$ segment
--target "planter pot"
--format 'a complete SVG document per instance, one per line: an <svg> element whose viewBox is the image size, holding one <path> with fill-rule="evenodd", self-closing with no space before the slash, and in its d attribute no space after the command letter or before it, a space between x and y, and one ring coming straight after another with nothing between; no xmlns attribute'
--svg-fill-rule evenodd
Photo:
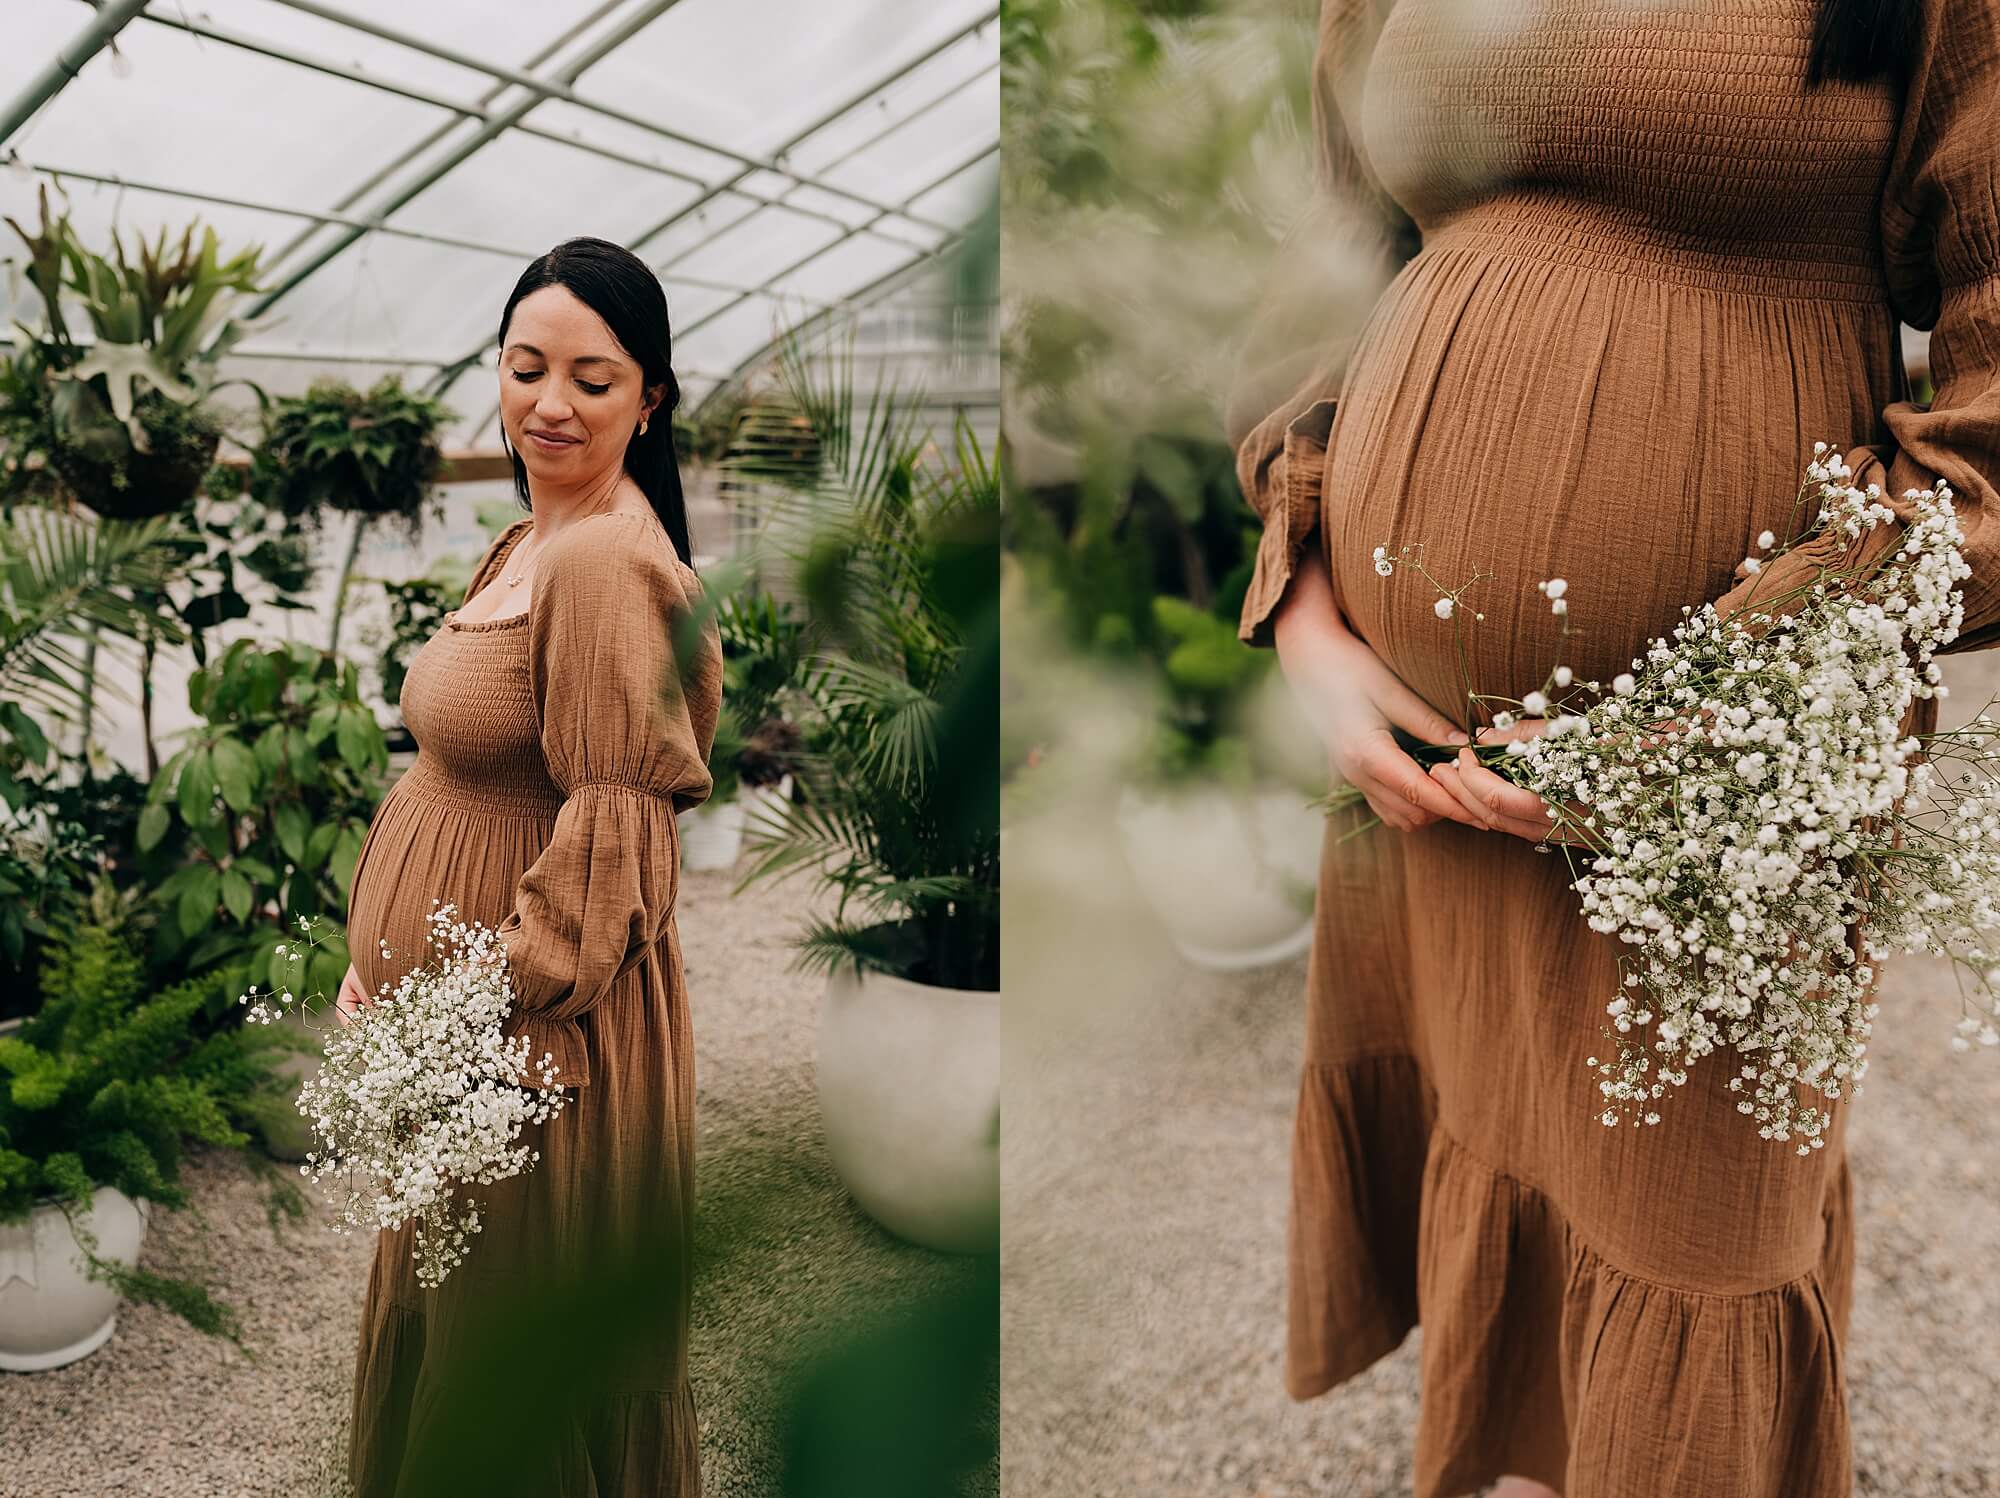
<svg viewBox="0 0 2000 1498"><path fill-rule="evenodd" d="M204 435L190 443L167 445L152 454L133 451L120 460L97 459L79 450L65 448L50 456L50 466L79 500L103 518L132 520L173 513L194 497L219 448L220 433ZM122 472L125 482L122 486L116 481Z"/></svg>
<svg viewBox="0 0 2000 1498"><path fill-rule="evenodd" d="M994 1130L999 1100L1000 1006L998 993L932 987L871 971L842 970L829 981L818 1022L817 1088L830 1155L844 1185L862 1208L887 1230L925 1247L956 1253L994 1252L999 1240L999 1165Z"/></svg>
<svg viewBox="0 0 2000 1498"><path fill-rule="evenodd" d="M754 825L760 821L768 824L775 822L789 803L794 778L787 773L776 784L763 786L744 786L740 793L740 800L745 804L745 826Z"/></svg>
<svg viewBox="0 0 2000 1498"><path fill-rule="evenodd" d="M1121 795L1117 815L1122 846L1134 879L1187 961L1214 972L1246 970L1291 960L1309 948L1312 936L1312 907L1325 821L1294 788L1266 787L1243 794L1206 785L1168 793L1126 788Z"/></svg>
<svg viewBox="0 0 2000 1498"><path fill-rule="evenodd" d="M54 1204L34 1207L27 1222L0 1224L0 1369L17 1372L43 1371L75 1362L99 1348L113 1334L119 1298L115 1288L87 1278L83 1255L62 1212ZM130 1268L136 1264L147 1224L147 1207L112 1188L101 1186L95 1190L91 1207L78 1221L97 1238L99 1256Z"/></svg>
<svg viewBox="0 0 2000 1498"><path fill-rule="evenodd" d="M704 803L677 816L681 834L683 868L690 871L724 870L733 867L742 849L745 814L744 802L739 796L721 804Z"/></svg>

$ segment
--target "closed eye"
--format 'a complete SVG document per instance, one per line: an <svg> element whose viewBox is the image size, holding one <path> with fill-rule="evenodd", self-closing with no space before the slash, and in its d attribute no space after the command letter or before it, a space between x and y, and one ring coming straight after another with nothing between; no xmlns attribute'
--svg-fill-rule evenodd
<svg viewBox="0 0 2000 1498"><path fill-rule="evenodd" d="M593 395L601 395L609 389L609 384L595 385L580 380L576 382L580 388ZM517 380L525 383L530 382L540 377L541 371L524 372L515 371L512 376Z"/></svg>

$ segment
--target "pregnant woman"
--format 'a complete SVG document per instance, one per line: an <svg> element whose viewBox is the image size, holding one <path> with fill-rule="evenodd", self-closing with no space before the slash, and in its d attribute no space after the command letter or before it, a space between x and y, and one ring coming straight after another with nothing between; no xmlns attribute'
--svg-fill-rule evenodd
<svg viewBox="0 0 2000 1498"><path fill-rule="evenodd" d="M363 1309L349 1463L358 1498L415 1498L414 1452L433 1431L442 1383L466 1369L457 1339L471 1318L538 1296L557 1280L641 1246L656 1253L661 1270L651 1303L629 1307L641 1345L550 1448L522 1442L518 1490L560 1498L689 1498L700 1490L695 1415L687 1379L688 1239L693 1209L695 1083L688 1003L675 918L679 854L675 813L704 800L722 682L719 643L710 619L691 660L677 662L673 636L700 598L670 431L677 397L664 292L649 269L621 246L573 238L530 264L500 317L500 414L526 516L503 529L479 563L464 600L411 662L400 703L420 753L378 808L357 860L348 914L352 967L339 999L344 1015L423 961L432 901L455 903L459 918L497 928L517 997L508 1032L527 1036L533 1058L549 1053L574 1098L561 1114L521 1136L541 1157L530 1172L479 1190L484 1224L464 1263L435 1291L416 1284L409 1227L380 1233Z"/></svg>
<svg viewBox="0 0 2000 1498"><path fill-rule="evenodd" d="M1320 192L1280 264L1314 263L1319 295L1362 266L1367 317L1313 316L1283 271L1253 327L1228 415L1245 493L1265 525L1241 634L1275 649L1341 773L1369 802L1328 825L1320 872L1307 1041L1294 1133L1286 1383L1303 1400L1351 1379L1423 1327L1414 1498L1452 1498L1477 1490L1525 1498L1848 1498L1854 1481L1843 1369L1852 1284L1853 1224L1844 1106L1809 1157L1760 1138L1736 1107L1728 1053L1694 1069L1662 1126L1602 1125L1591 1054L1619 984L1616 941L1587 927L1541 801L1469 761L1424 774L1390 729L1449 744L1466 707L1451 630L1416 577L1378 578L1372 550L1423 543L1428 568L1452 587L1484 568L1466 666L1475 689L1523 697L1558 661L1606 683L1692 605L1736 606L1760 530L1792 536L1791 504L1818 438L1891 497L1947 479L1969 536L1960 652L2000 643L2000 173L2000 0L1551 0L1324 0L1313 76ZM1897 320L1931 331L1932 405L1909 400ZM1880 543L1796 553L1759 598ZM1567 579L1570 641L1536 583ZM1930 731L1936 703L1919 699L1904 731Z"/></svg>

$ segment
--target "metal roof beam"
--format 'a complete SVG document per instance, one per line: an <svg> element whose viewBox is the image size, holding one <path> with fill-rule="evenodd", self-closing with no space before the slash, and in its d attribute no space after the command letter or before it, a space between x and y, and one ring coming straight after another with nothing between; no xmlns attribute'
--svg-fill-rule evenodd
<svg viewBox="0 0 2000 1498"><path fill-rule="evenodd" d="M58 179L66 178L284 217L305 219L317 226L332 224L360 228L388 236L503 257L517 264L543 252L538 249L518 248L432 232L374 223L339 213L295 208L266 202L158 184L116 175L103 175L26 160L10 146L7 160ZM666 279L677 285L726 294L756 294L761 288L686 275L668 274ZM818 305L833 305L815 298Z"/></svg>
<svg viewBox="0 0 2000 1498"><path fill-rule="evenodd" d="M960 41L997 19L997 8L986 12L979 20L940 40L927 50L906 62L886 78L878 79L785 141L772 155L781 159L785 154ZM702 209L716 197L735 188L757 168L752 165L714 187L638 237L630 247L635 250ZM894 214L951 235L961 232L956 226L931 223L885 205L870 204L881 218ZM825 190L837 191L820 182L807 183Z"/></svg>
<svg viewBox="0 0 2000 1498"><path fill-rule="evenodd" d="M994 63L977 71L919 109L868 137L820 168L823 172L846 162L883 139L908 125L997 70L998 64ZM682 262L754 216L758 209L754 208L747 213L692 243L663 263L662 269ZM789 202L798 189L792 186L772 200L751 200L771 206L782 206L793 212L801 211ZM893 240L914 251L923 252L935 247L914 244L875 229L876 237ZM837 225L844 230L849 227L843 220ZM879 217L870 223L879 224Z"/></svg>
<svg viewBox="0 0 2000 1498"><path fill-rule="evenodd" d="M564 64L559 78L549 78L478 58L403 31L347 14L319 0L270 0L291 8L526 89L535 96L528 107L552 98L677 143L736 161L742 169L731 181L731 185L756 171L768 171L803 186L810 186L881 213L885 205L861 193L796 172L782 164L785 154L813 131L788 140L767 161L578 94L572 82L612 49L596 44L585 54L588 62ZM867 91L813 129L822 128L911 70L906 67ZM640 8L641 24L620 26L621 42L657 18L649 5ZM971 25L926 52L919 61L925 61L979 28ZM941 232L952 232L951 226L914 220Z"/></svg>
<svg viewBox="0 0 2000 1498"><path fill-rule="evenodd" d="M443 111L465 120L488 121L492 116L490 103L512 84L498 83L484 100L469 102L374 76L359 69L263 41L256 37L215 25L144 12L142 18L170 28ZM517 119L512 128L522 134L705 189L709 185L707 179L680 169ZM446 124L392 165L403 166L441 139L453 127ZM846 220L829 213L794 206L791 211L845 228ZM297 248L297 241L280 252L280 261ZM371 180L370 187L386 179L386 172ZM760 203L775 201L743 194ZM547 50L551 56L563 43L559 42ZM563 42L583 29L574 27Z"/></svg>
<svg viewBox="0 0 2000 1498"><path fill-rule="evenodd" d="M684 338L701 327L732 310L753 295L764 295L774 299L787 294L770 290L772 283L798 271L846 240L870 229L875 221L847 229L841 236L773 273L759 289L737 295L733 300L705 314L689 326L676 330L676 338ZM997 141L980 149L912 194L909 201L923 197L999 150ZM935 248L921 252L925 255L934 255L964 234L961 230Z"/></svg>
<svg viewBox="0 0 2000 1498"><path fill-rule="evenodd" d="M79 75L81 68L109 43L135 16L143 12L145 0L112 0L93 6L96 12L91 21L40 70L0 112L0 142L5 142L41 108Z"/></svg>

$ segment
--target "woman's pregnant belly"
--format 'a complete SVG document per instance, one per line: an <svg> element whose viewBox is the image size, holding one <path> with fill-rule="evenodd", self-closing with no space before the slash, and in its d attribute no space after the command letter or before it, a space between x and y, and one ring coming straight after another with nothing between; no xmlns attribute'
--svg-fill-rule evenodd
<svg viewBox="0 0 2000 1498"><path fill-rule="evenodd" d="M1680 610L1720 595L1764 528L1782 540L1808 525L1816 503L1792 511L1814 440L1841 448L1872 439L1882 402L1894 397L1899 346L1891 314L1864 302L1749 295L1485 250L1427 244L1379 300L1351 359L1328 447L1321 532L1337 593L1350 626L1426 701L1461 722L1468 689L1520 699L1560 664L1606 683L1681 619ZM1444 588L1468 587L1452 622L1434 612L1439 590L1411 566L1379 577L1372 552L1420 546L1423 565ZM1535 584L1555 576L1567 580L1569 638Z"/></svg>
<svg viewBox="0 0 2000 1498"><path fill-rule="evenodd" d="M482 804L462 791L445 788L420 756L378 807L360 851L350 889L347 936L350 956L362 984L372 995L386 982L392 989L403 974L445 956L450 951L430 922L435 902L455 905L451 920L497 927L513 909L519 880L544 847L554 818L522 813L519 808Z"/></svg>

